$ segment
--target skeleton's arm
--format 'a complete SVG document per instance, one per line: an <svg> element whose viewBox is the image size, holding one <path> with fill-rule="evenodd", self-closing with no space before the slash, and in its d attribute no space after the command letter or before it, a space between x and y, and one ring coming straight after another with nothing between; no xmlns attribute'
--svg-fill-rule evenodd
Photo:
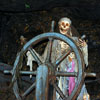
<svg viewBox="0 0 100 100"><path fill-rule="evenodd" d="M87 44L83 47L81 48L83 49L81 49L84 56L84 60L87 68L88 64L88 45Z"/></svg>
<svg viewBox="0 0 100 100"><path fill-rule="evenodd" d="M87 68L88 64L88 46L86 42L84 41L86 40L78 39L78 37L72 37L75 41L77 43L77 47L78 45L81 50L84 57L84 61L86 65Z"/></svg>
<svg viewBox="0 0 100 100"><path fill-rule="evenodd" d="M79 39L79 42L82 42L80 44L80 48L82 52L84 57L84 61L86 65L87 68L88 64L88 46L86 42L84 41L86 40L81 41L83 40Z"/></svg>

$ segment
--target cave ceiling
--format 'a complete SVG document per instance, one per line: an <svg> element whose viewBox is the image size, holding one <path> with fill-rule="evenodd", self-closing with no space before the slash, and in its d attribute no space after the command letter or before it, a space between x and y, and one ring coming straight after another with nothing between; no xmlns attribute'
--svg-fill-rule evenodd
<svg viewBox="0 0 100 100"><path fill-rule="evenodd" d="M31 12L43 10L49 10L53 8L60 7L65 7L69 9L73 8L74 9L75 7L75 10L78 10L78 14L79 14L85 17L90 16L92 17L90 18L99 19L100 17L100 12L99 14L100 8L100 1L98 0L0 0L0 12Z"/></svg>

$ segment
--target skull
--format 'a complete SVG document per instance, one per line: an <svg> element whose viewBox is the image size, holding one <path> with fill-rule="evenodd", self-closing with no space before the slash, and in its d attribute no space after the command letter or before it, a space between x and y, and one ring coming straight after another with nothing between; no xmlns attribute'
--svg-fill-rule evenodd
<svg viewBox="0 0 100 100"><path fill-rule="evenodd" d="M62 17L58 23L60 32L60 33L65 34L63 35L67 34L68 30L70 29L71 21L69 18L65 17L63 19Z"/></svg>

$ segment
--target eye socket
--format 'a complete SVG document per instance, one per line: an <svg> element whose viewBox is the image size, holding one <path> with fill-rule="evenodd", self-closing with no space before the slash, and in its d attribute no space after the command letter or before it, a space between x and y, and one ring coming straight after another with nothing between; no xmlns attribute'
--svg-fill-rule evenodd
<svg viewBox="0 0 100 100"><path fill-rule="evenodd" d="M66 25L66 26L70 26L67 22Z"/></svg>
<svg viewBox="0 0 100 100"><path fill-rule="evenodd" d="M62 22L62 25L64 25L64 22Z"/></svg>

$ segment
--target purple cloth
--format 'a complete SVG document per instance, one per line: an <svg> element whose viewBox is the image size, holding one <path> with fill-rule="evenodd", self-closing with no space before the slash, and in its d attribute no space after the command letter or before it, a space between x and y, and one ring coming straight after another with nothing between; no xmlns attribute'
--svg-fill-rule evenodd
<svg viewBox="0 0 100 100"><path fill-rule="evenodd" d="M68 83L69 91L68 89L69 96L70 96L75 86L75 77L69 77L69 85ZM67 72L74 72L75 70L75 63L73 59L71 63L72 63L71 66L72 64L71 68L69 68L68 67Z"/></svg>

